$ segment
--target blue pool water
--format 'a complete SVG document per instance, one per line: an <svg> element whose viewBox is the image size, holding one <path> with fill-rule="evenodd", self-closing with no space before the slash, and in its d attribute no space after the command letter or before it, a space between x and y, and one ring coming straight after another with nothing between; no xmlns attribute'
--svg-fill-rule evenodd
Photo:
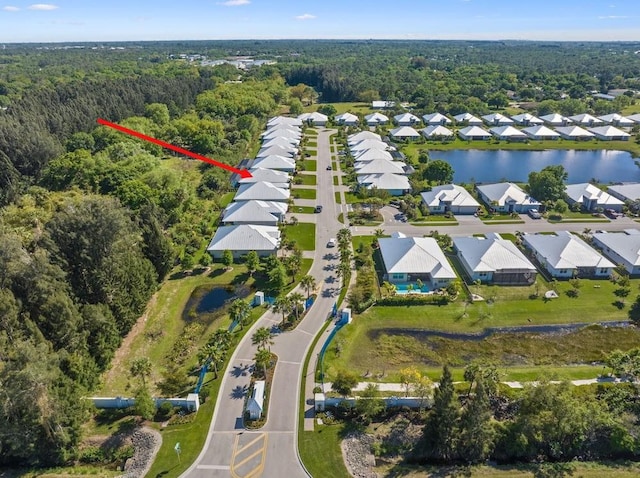
<svg viewBox="0 0 640 478"><path fill-rule="evenodd" d="M424 285L423 285L421 289L418 289L417 285L413 283L413 289L409 292L409 284L399 284L401 285L396 285L396 293L399 294L405 294L411 292L412 293L426 293L430 292L428 286Z"/></svg>

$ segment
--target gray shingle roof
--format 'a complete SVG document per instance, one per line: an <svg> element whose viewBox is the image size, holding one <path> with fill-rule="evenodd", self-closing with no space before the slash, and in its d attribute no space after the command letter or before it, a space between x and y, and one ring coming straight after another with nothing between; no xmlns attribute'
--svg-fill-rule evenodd
<svg viewBox="0 0 640 478"><path fill-rule="evenodd" d="M268 226L244 224L240 225L222 226L218 228L207 249L209 251L222 251L227 250L248 251L252 250L259 251L269 251L276 250L279 245L280 239L280 232L277 226Z"/></svg>
<svg viewBox="0 0 640 478"><path fill-rule="evenodd" d="M454 238L453 242L457 250L459 250L464 262L468 265L471 272L490 272L514 270L526 270L535 272L535 267L517 247L514 243L508 240L495 238L463 237Z"/></svg>
<svg viewBox="0 0 640 478"><path fill-rule="evenodd" d="M432 238L404 237L406 238L379 238L379 245L386 271L390 273L429 273L432 277L442 279L455 279L456 275L436 241Z"/></svg>

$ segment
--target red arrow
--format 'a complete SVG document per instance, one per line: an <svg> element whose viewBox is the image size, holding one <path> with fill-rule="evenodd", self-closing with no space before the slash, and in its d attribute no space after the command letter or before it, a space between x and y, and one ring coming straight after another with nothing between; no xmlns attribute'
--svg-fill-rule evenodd
<svg viewBox="0 0 640 478"><path fill-rule="evenodd" d="M114 129L124 133L138 138L158 145L162 147L199 160L213 165L240 175L241 178L251 178L252 174L247 169L239 169L201 155L152 137L145 135L141 133L110 122L98 117L97 123Z"/></svg>

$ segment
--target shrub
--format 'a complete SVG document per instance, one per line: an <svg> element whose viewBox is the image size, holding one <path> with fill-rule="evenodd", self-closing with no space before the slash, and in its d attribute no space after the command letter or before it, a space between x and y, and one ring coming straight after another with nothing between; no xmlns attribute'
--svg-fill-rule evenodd
<svg viewBox="0 0 640 478"><path fill-rule="evenodd" d="M170 417L173 411L173 407L171 403L169 402L163 402L158 408L157 412L158 416L162 418L166 418Z"/></svg>
<svg viewBox="0 0 640 478"><path fill-rule="evenodd" d="M403 306L426 305L437 305L439 306L448 304L449 300L447 296L436 294L401 294L397 295L391 296L378 300L377 305L392 306Z"/></svg>

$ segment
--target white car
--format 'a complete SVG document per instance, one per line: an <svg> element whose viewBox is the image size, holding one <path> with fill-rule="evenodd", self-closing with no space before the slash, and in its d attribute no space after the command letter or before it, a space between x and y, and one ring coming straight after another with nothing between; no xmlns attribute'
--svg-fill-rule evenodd
<svg viewBox="0 0 640 478"><path fill-rule="evenodd" d="M327 247L330 248L335 247L336 245L336 239L334 238L330 238L327 244Z"/></svg>

